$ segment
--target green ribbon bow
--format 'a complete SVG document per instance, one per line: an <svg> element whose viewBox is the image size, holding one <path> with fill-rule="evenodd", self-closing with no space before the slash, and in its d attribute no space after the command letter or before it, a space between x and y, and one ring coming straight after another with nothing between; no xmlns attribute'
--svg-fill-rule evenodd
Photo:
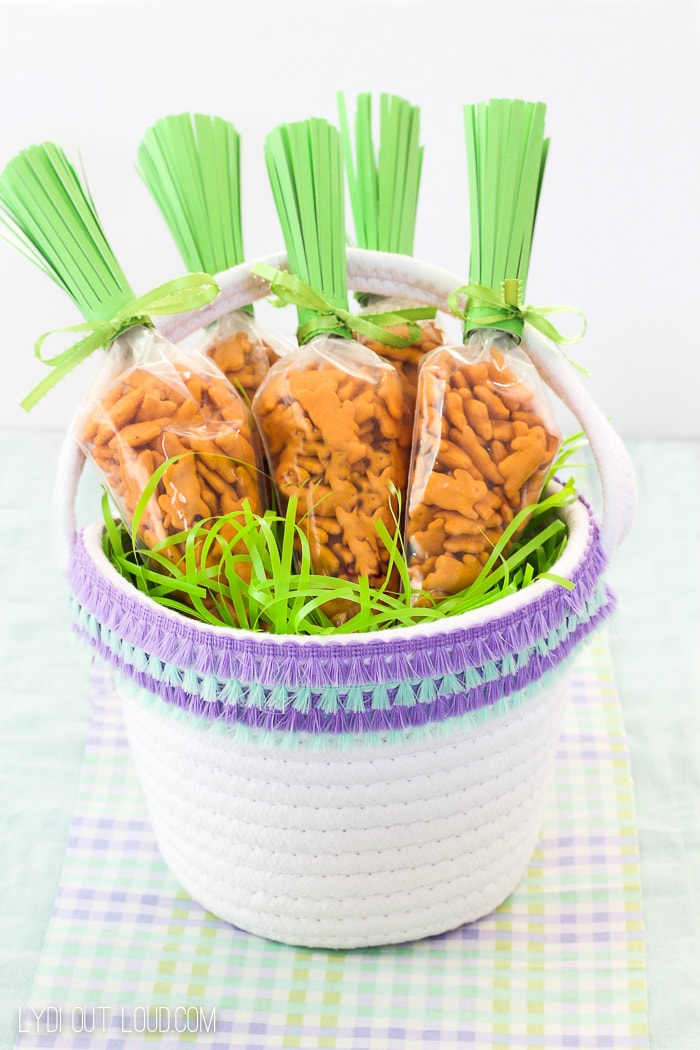
<svg viewBox="0 0 700 1050"><path fill-rule="evenodd" d="M28 411L55 385L94 351L107 346L123 332L132 327L143 324L148 325L152 316L175 314L198 308L212 301L219 294L219 287L210 275L202 273L194 273L172 280L135 299L129 299L121 304L110 319L97 319L45 333L35 343L35 355L53 370L21 401L21 407ZM58 332L89 332L87 336L59 354L49 358L43 357L41 351L45 340Z"/></svg>
<svg viewBox="0 0 700 1050"><path fill-rule="evenodd" d="M298 326L297 337L301 346L317 335L322 333L333 334L352 339L354 332L396 348L409 346L420 338L420 330L415 321L435 318L436 307L418 307L389 312L358 315L335 305L295 275L272 267L265 263L258 263L252 267L251 272L267 281L282 305L290 304L313 312L318 316ZM408 323L408 339L386 330L391 327Z"/></svg>
<svg viewBox="0 0 700 1050"><path fill-rule="evenodd" d="M586 330L586 319L581 311L571 306L548 306L538 307L521 305L522 282L516 279L509 279L503 282L503 290L501 294L486 286L474 283L463 285L448 296L448 307L453 314L464 321L466 335L475 328L491 327L510 332L520 341L525 321L557 345L560 350L563 345L570 345L581 340ZM547 319L548 315L562 312L573 312L582 319L582 330L574 336L566 337ZM571 364L584 374L588 371L562 351L561 352ZM462 308L459 302L459 295L467 298L466 308Z"/></svg>

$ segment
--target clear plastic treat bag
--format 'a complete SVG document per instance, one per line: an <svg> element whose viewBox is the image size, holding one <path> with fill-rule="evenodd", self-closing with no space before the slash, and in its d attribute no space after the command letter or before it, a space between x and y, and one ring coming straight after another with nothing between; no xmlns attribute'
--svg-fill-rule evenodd
<svg viewBox="0 0 700 1050"><path fill-rule="evenodd" d="M124 520L131 527L139 503L155 471L171 458L136 526L139 539L149 548L193 528L198 523L230 514L240 515L245 501L253 512L261 514L265 508L261 452L250 410L214 364L197 354L174 346L149 327L135 327L122 334L110 348L106 367L99 373L87 397L79 419L77 437L85 453L96 464ZM165 546L162 553L172 561L184 557L184 542ZM216 559L213 547L208 557Z"/></svg>
<svg viewBox="0 0 700 1050"><path fill-rule="evenodd" d="M525 351L516 345L511 334L490 329L478 329L472 332L465 345L440 347L425 358L420 369L412 461L408 492L406 542L412 586L437 596L458 593L475 581L503 532L518 512L539 499L543 483L560 445L560 435L549 408L542 381Z"/></svg>

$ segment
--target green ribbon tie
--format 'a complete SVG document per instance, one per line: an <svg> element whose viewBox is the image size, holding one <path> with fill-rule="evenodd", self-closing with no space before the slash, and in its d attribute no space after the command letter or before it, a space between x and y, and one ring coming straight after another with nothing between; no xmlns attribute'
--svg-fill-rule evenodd
<svg viewBox="0 0 700 1050"><path fill-rule="evenodd" d="M269 283L272 293L277 296L280 306L289 304L314 312L317 316L298 327L297 336L300 345L304 345L315 336L322 333L338 335L345 338L352 338L355 332L393 347L402 348L412 345L420 338L420 330L415 321L435 318L436 307L418 307L389 312L358 315L334 304L295 275L272 267L265 263L258 263L252 267L251 272ZM388 331L388 327L408 324L408 338L403 337Z"/></svg>
<svg viewBox="0 0 700 1050"><path fill-rule="evenodd" d="M129 299L118 307L111 318L90 320L84 323L44 333L35 343L35 355L53 370L21 401L21 407L28 411L55 385L94 351L107 346L122 333L128 329L141 324L149 325L151 317L180 313L198 308L212 301L219 294L219 287L210 275L202 273L194 273L170 281L135 299ZM41 351L45 340L58 332L89 332L87 336L60 353L50 358L43 357Z"/></svg>
<svg viewBox="0 0 700 1050"><path fill-rule="evenodd" d="M447 301L450 312L464 321L465 338L473 329L488 327L510 332L520 341L524 323L528 323L556 344L566 359L581 372L588 375L588 371L567 355L561 348L582 340L586 330L586 319L581 311L571 306L521 306L522 282L515 278L503 281L503 290L500 294L488 286L472 283L462 286L450 294ZM575 313L582 321L582 331L571 337L566 337L547 319L547 315L564 312ZM466 306L462 308L459 301L460 296L467 298Z"/></svg>

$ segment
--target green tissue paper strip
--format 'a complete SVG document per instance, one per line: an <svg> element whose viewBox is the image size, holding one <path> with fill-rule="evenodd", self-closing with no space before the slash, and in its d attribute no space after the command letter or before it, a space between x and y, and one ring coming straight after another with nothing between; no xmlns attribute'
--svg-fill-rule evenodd
<svg viewBox="0 0 700 1050"><path fill-rule="evenodd" d="M509 99L493 99L488 102L464 106L471 228L470 281L498 291L506 279L518 279L521 305L528 273L532 240L549 141L544 138L545 104Z"/></svg>
<svg viewBox="0 0 700 1050"><path fill-rule="evenodd" d="M48 142L24 150L10 160L0 176L0 219L11 235L11 243L67 293L87 320L106 320L112 317L134 294L108 243L87 186L59 146Z"/></svg>
<svg viewBox="0 0 700 1050"><path fill-rule="evenodd" d="M420 109L402 98L384 93L380 95L379 150L375 150L372 128L372 98L370 92L358 95L354 127L354 145L343 94L339 93L337 97L347 176L357 244L362 248L412 255L414 242L418 196L423 158L423 148L419 144Z"/></svg>
<svg viewBox="0 0 700 1050"><path fill-rule="evenodd" d="M169 228L188 270L219 273L244 261L242 233L240 189L240 137L232 123L215 116L184 113L162 118L146 131L139 147L137 169L155 200Z"/></svg>
<svg viewBox="0 0 700 1050"><path fill-rule="evenodd" d="M347 310L348 303L344 213L344 191L340 135L337 129L319 117L279 126L268 135L265 145L265 155L272 189L288 254L290 272L304 281L336 306ZM313 311L300 307L298 311L300 326L316 317ZM338 329L337 334L346 335L347 331Z"/></svg>

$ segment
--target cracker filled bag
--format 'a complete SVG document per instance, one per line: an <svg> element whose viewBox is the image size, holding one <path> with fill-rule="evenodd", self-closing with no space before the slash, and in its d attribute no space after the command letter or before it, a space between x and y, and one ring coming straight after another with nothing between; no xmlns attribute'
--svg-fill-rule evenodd
<svg viewBox="0 0 700 1050"><path fill-rule="evenodd" d="M184 113L160 119L146 131L139 147L137 169L163 215L185 264L191 272L219 273L244 262L241 211L240 171L240 136L231 122L209 115ZM255 319L252 305L230 312L210 324L200 333L194 344L198 350L212 359L233 386L251 400L272 362L290 351L290 344Z"/></svg>
<svg viewBox="0 0 700 1050"><path fill-rule="evenodd" d="M259 263L253 271L268 281L280 300L298 305L300 348L273 366L253 399L253 408L282 507L295 499L297 523L302 527L315 573L355 583L362 579L375 588L398 582L387 579L390 554L381 537L379 523L392 534L395 530L400 496L405 494L411 446L411 416L402 381L393 365L353 338L354 317L348 310L344 228L341 144L338 131L323 120L314 119L275 128L266 139L267 165L288 252L289 274ZM324 603L322 610L338 626L357 612L354 602L341 597ZM378 338L384 331L373 321L365 328ZM386 335L400 345L401 337Z"/></svg>
<svg viewBox="0 0 700 1050"><path fill-rule="evenodd" d="M470 192L471 234L470 283L453 296L455 305L463 301L464 345L440 347L423 359L419 373L413 455L408 496L406 542L412 587L436 596L455 594L474 583L506 529L521 512L538 501L548 472L560 445L560 436L541 380L523 342L523 320L530 320L549 335L554 330L540 313L522 307L534 224L549 142L544 137L545 105L515 100L496 100L464 108Z"/></svg>
<svg viewBox="0 0 700 1050"><path fill-rule="evenodd" d="M337 97L340 127L343 140L346 173L357 246L361 248L412 256L414 243L418 197L424 149L419 142L420 110L403 98L382 93L379 102L379 148L375 149L372 125L372 95L364 92L357 99L353 131L350 126L344 96L340 92ZM412 302L365 292L356 292L355 297L366 315L381 311L401 310L416 323L411 326L410 339L408 323L394 326L392 330L406 340L405 346L395 347L357 332L357 339L394 364L405 384L410 404L415 405L419 364L423 356L444 342L444 334L435 320L435 311L418 307Z"/></svg>
<svg viewBox="0 0 700 1050"><path fill-rule="evenodd" d="M173 345L156 332L150 316L169 314L202 306L214 298L219 290L210 275L199 273L175 280L137 299L107 241L89 192L62 151L52 143L29 148L11 160L0 176L0 202L20 248L66 291L85 318L85 323L68 330L89 334L48 362L53 370L22 403L29 410L59 379L95 350L104 349L105 357L76 417L75 435L86 456L96 465L126 525L134 526L136 542L175 562L183 560L187 532L200 522L214 522L223 514L242 515L244 505L262 513L261 456L250 410L212 361ZM207 549L206 562L215 566L221 549L215 544Z"/></svg>
<svg viewBox="0 0 700 1050"><path fill-rule="evenodd" d="M244 520L244 503L257 515L265 510L265 490L260 447L249 407L213 363L170 343L144 324L132 327L118 337L109 349L109 367L102 369L86 398L75 434L82 448L99 469L124 522L130 525L155 472L162 470L157 486L138 518L136 533L149 549L159 548L168 559L179 562L184 559L187 534L200 523L215 523L225 514L233 517L217 531L224 542L235 537L235 522ZM222 551L218 543L207 553L207 565L216 565ZM179 542L163 542L175 536Z"/></svg>

